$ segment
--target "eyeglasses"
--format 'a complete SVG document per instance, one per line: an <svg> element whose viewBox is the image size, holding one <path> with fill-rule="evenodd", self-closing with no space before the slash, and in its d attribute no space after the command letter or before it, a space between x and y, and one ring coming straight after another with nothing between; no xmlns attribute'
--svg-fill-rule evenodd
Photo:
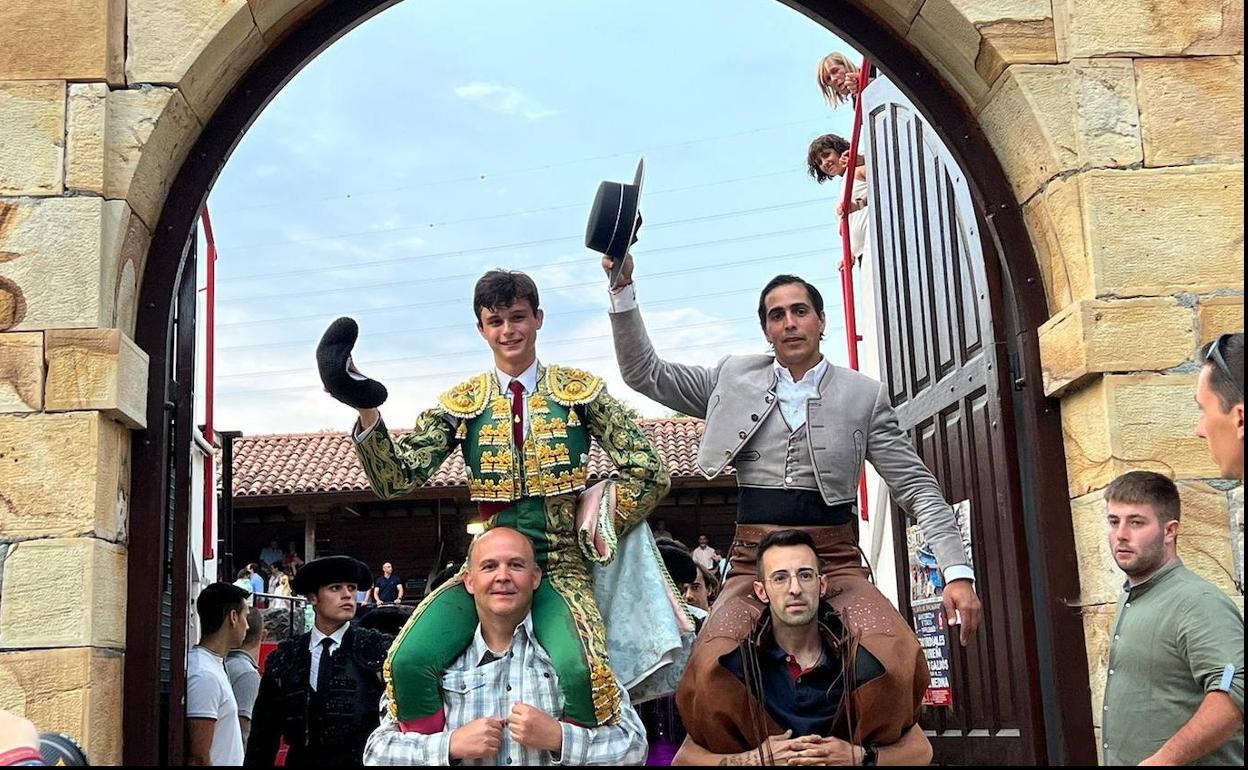
<svg viewBox="0 0 1248 770"><path fill-rule="evenodd" d="M777 571L769 576L768 580L772 587L776 589L787 589L791 583L793 577L796 577L799 583L804 586L808 586L813 584L818 580L819 574L813 569L805 568L799 570L793 575L786 571Z"/></svg>
<svg viewBox="0 0 1248 770"><path fill-rule="evenodd" d="M1234 335L1231 333L1223 333L1217 337L1215 341L1210 346L1205 358L1205 362L1212 362L1227 378L1240 393L1241 397L1244 395L1242 389L1238 384L1236 378L1224 358L1221 349L1225 341L1229 340Z"/></svg>

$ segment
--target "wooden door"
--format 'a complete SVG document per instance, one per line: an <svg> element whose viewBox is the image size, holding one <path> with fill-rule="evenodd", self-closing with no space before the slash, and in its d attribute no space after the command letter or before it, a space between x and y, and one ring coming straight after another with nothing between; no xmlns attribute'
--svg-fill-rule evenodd
<svg viewBox="0 0 1248 770"><path fill-rule="evenodd" d="M986 261L977 218L963 175L930 126L893 84L879 78L864 92L864 134L871 193L871 238L882 379L886 382L901 423L951 503L969 501L977 591L984 605L984 620L978 635L966 649L951 641L951 707L926 707L922 723L934 746L936 762L956 764L1033 764L1046 762L1032 599L1026 568L1026 546L1019 492L1018 451L1012 439L1012 385L995 260ZM910 573L904 512L893 506L901 612L910 619Z"/></svg>

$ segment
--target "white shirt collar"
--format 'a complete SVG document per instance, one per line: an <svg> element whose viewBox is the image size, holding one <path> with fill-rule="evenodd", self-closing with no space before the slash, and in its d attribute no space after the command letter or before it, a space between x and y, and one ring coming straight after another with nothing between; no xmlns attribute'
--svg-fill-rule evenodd
<svg viewBox="0 0 1248 770"><path fill-rule="evenodd" d="M526 394L530 394L536 392L539 363L536 358L532 365L518 376L514 377L496 368L496 373L500 387L500 392L506 394L508 391L510 382L514 379L519 381L522 385Z"/></svg>
<svg viewBox="0 0 1248 770"><path fill-rule="evenodd" d="M821 380L829 365L829 363L826 357L821 357L819 363L805 374L800 382L812 382L816 384ZM773 367L777 373L778 378L791 383L795 382L789 369L780 364L778 359L773 359Z"/></svg>
<svg viewBox="0 0 1248 770"><path fill-rule="evenodd" d="M480 660L483 655L488 651L495 654L489 647L483 636L481 625L478 624L474 636L474 641L471 648L474 656L474 660ZM516 637L523 635L526 639L534 639L534 633L531 610L521 624L517 626L513 634L513 644Z"/></svg>
<svg viewBox="0 0 1248 770"><path fill-rule="evenodd" d="M323 633L317 628L313 626L310 644L310 649L315 649L321 642L324 638L332 638L334 647L340 646L345 635L350 625L349 621L338 628L333 634L327 635Z"/></svg>

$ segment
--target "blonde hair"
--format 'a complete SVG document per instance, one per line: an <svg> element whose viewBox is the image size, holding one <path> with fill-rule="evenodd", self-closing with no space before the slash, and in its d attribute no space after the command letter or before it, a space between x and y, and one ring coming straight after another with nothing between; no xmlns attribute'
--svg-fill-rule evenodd
<svg viewBox="0 0 1248 770"><path fill-rule="evenodd" d="M836 90L827 81L827 72L833 64L838 64L851 74L858 74L859 68L846 55L840 52L832 52L821 59L817 68L817 81L821 92L829 104L834 107L846 101L847 97Z"/></svg>

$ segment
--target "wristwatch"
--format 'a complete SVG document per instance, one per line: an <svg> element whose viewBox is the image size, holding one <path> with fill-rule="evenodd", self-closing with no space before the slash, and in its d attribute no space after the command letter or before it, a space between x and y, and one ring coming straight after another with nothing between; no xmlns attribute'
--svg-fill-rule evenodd
<svg viewBox="0 0 1248 770"><path fill-rule="evenodd" d="M862 766L876 766L877 762L877 751L873 746L867 745L863 747L863 751Z"/></svg>

